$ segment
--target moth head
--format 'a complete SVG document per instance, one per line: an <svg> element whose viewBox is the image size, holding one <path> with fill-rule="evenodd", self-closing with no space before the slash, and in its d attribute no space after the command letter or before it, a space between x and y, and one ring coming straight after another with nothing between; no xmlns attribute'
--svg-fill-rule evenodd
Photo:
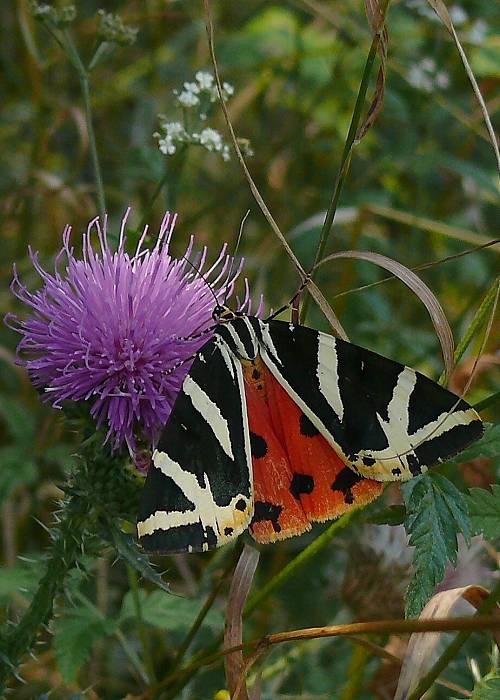
<svg viewBox="0 0 500 700"><path fill-rule="evenodd" d="M223 305L217 304L214 308L212 314L213 320L217 323L223 323L233 321L240 315L242 315Z"/></svg>

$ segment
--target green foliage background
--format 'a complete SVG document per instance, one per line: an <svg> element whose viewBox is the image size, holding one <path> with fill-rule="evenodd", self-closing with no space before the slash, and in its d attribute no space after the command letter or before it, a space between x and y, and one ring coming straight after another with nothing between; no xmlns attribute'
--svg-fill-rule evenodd
<svg viewBox="0 0 500 700"><path fill-rule="evenodd" d="M374 127L355 149L327 252L361 248L386 254L411 267L459 254L494 238L498 201L495 160L478 106L453 43L425 2L393 2L388 15L389 55L384 107ZM268 309L288 302L300 282L253 199L234 156L228 163L198 147L169 158L161 154L153 137L159 112L180 119L172 93L201 69L210 69L202 2L151 0L105 3L139 30L135 45L120 48L93 70L90 81L97 146L102 166L110 230L117 231L126 207L132 206L132 227L146 218L155 231L166 208L180 213L173 248L183 253L191 233L215 255L223 242L234 243L244 213L250 209L240 250L255 299L263 292ZM247 161L263 197L306 269L312 263L324 214L329 201L371 39L362 1L213 2L217 53L223 78L237 88L228 106L237 134L250 140L255 155ZM1 112L0 117L1 314L20 310L8 289L14 260L24 281L38 284L26 248L40 251L41 264L51 267L66 222L74 227L73 243L98 211L78 76L62 50L30 15L27 1L0 3ZM234 554L229 548L207 555L157 559L173 589L185 598L170 596L143 579L138 583L123 550L116 564L114 547L94 543L68 580L49 630L42 631L37 661L29 659L19 671L28 683L13 682L15 698L32 698L52 690L50 698L67 698L91 688L84 697L139 697L155 675L158 681L176 670L175 655L211 588ZM58 413L43 405L14 359L17 336L3 325L0 329L0 496L2 508L3 566L0 572L0 597L5 605L4 619L18 619L35 590L65 475L74 467L79 438ZM246 622L245 635L250 639L273 631L340 622L402 616L412 554L401 530L367 523L384 505L381 500L366 516L360 517L302 570L260 605ZM437 380L442 369L439 347L423 305L395 280L361 291L356 289L386 276L369 263L344 260L323 267L317 281L354 342L411 365ZM266 658L263 674L264 698L380 698L398 674L385 678L377 657L360 654L349 641L330 640L283 646ZM421 275L443 304L457 340L465 334L498 269L499 245L422 270ZM493 119L500 105L495 89L500 64L498 41L491 28L499 12L489 0L460 1L467 18L457 28ZM482 531L493 540L498 536L498 485L489 494L479 490L498 479L498 430L484 460L466 468L455 463L440 470L461 491L474 487L468 499L473 533ZM322 531L319 526L303 537L263 549L255 583L262 586ZM172 689L170 697L223 699L224 677L220 664L193 674L186 686ZM97 44L95 15L100 3L77 2L78 18L70 30L83 59L89 61ZM484 672L488 671L489 640L476 636L449 668L447 676L470 690L473 682L464 659L472 654ZM223 626L225 584L186 656L210 648ZM488 584L494 561L483 553L469 559L452 581ZM477 404L498 390L491 367L482 368L467 398ZM430 90L411 84L433 60ZM326 321L313 305L307 323L326 330ZM441 546L456 557L456 528ZM217 105L209 124L225 132L222 115ZM398 490L388 489L385 504L403 503ZM164 176L167 183L151 207L153 191ZM466 357L478 352L482 335L477 333ZM450 691L435 686L433 698L450 698ZM429 494L431 481L411 487ZM495 403L483 415L494 423ZM494 353L495 340L491 337L484 353ZM437 563L439 581L447 557Z"/></svg>

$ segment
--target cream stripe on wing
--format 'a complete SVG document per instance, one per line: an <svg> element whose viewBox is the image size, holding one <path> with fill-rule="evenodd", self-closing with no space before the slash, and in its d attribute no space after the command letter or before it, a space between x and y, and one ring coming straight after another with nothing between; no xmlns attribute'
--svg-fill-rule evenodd
<svg viewBox="0 0 500 700"><path fill-rule="evenodd" d="M339 387L338 360L335 338L322 333L318 333L318 358L317 375L321 392L330 406L332 407L340 421L343 421L344 409Z"/></svg>
<svg viewBox="0 0 500 700"><path fill-rule="evenodd" d="M211 428L217 440L228 457L234 462L234 458L232 450L230 434L227 420L223 417L219 408L192 378L188 375L185 380L182 389L185 394L190 397L194 407L200 414Z"/></svg>

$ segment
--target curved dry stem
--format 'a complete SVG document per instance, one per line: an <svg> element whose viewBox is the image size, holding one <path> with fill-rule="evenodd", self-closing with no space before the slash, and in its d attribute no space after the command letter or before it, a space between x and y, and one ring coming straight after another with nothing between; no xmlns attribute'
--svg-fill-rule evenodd
<svg viewBox="0 0 500 700"><path fill-rule="evenodd" d="M428 2L434 10L448 30L453 38L468 77L480 107L490 139L497 162L497 167L500 171L500 153L496 137L489 115L487 108L472 70L454 27L453 23L447 8L442 0L428 0Z"/></svg>
<svg viewBox="0 0 500 700"><path fill-rule="evenodd" d="M347 341L347 335L334 312L321 292L308 275L293 252L263 199L249 171L240 149L226 105L222 97L222 87L215 53L213 24L209 0L204 0L206 19L206 27L210 54L218 91L220 103L236 154L253 196L282 246L298 272L302 285L306 287L326 317L336 335Z"/></svg>
<svg viewBox="0 0 500 700"><path fill-rule="evenodd" d="M437 298L427 285L409 268L394 260L383 255L369 251L355 251L349 250L332 254L319 262L318 266L330 261L341 258L351 258L369 261L390 271L415 293L425 306L430 316L440 343L444 360L446 379L450 376L454 366L454 345L452 332L445 314Z"/></svg>
<svg viewBox="0 0 500 700"><path fill-rule="evenodd" d="M243 610L253 579L259 558L259 552L249 545L245 545L235 570L230 589L226 615L226 625L224 637L224 649L242 644L243 623L242 618ZM245 682L247 667L241 651L225 656L225 667L227 684L233 700L249 700L249 694Z"/></svg>

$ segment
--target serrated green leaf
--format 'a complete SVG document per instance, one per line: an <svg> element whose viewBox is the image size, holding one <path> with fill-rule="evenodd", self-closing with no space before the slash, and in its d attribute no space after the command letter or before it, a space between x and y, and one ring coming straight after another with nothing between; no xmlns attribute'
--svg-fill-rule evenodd
<svg viewBox="0 0 500 700"><path fill-rule="evenodd" d="M500 538L500 485L494 483L490 490L478 488L471 488L467 497L467 501L473 534L482 534L488 539L495 540Z"/></svg>
<svg viewBox="0 0 500 700"><path fill-rule="evenodd" d="M154 591L148 595L142 589L140 592L141 610L143 620L153 626L169 631L190 629L202 605L202 601L171 595L167 596L161 591ZM128 592L124 597L119 621L135 618L135 608L132 593ZM224 622L222 614L215 609L211 609L203 620L203 625L218 630L222 630Z"/></svg>
<svg viewBox="0 0 500 700"><path fill-rule="evenodd" d="M0 448L0 503L4 502L18 485L28 485L35 482L38 472L36 463L26 455L25 449L18 445L9 445Z"/></svg>
<svg viewBox="0 0 500 700"><path fill-rule="evenodd" d="M402 486L407 513L405 527L409 537L409 543L415 547L414 562L414 575L407 589L406 613L408 617L417 616L433 593L435 587L442 579L448 562L456 563L458 545L456 536L461 532L468 541L471 534L466 501L460 491L448 480L440 474L430 473L417 477Z"/></svg>
<svg viewBox="0 0 500 700"><path fill-rule="evenodd" d="M0 414L7 427L10 434L15 441L24 445L31 444L35 434L35 419L33 414L24 404L10 396L0 395Z"/></svg>
<svg viewBox="0 0 500 700"><path fill-rule="evenodd" d="M449 460L455 463L463 463L479 457L485 457L494 458L500 456L500 424L486 424L484 433L480 440L479 440L451 460Z"/></svg>
<svg viewBox="0 0 500 700"><path fill-rule="evenodd" d="M66 683L70 684L76 682L79 671L88 658L95 643L100 639L113 633L116 628L116 623L106 618L98 611L86 606L78 606L65 611L63 616L55 621L54 628L54 645L58 668Z"/></svg>
<svg viewBox="0 0 500 700"><path fill-rule="evenodd" d="M170 593L169 584L165 582L157 571L151 565L148 558L139 547L134 537L121 531L119 527L114 523L110 522L109 525L113 541L119 555L139 573L144 578L150 581L161 588L166 592Z"/></svg>
<svg viewBox="0 0 500 700"><path fill-rule="evenodd" d="M498 700L500 697L500 676L495 674L495 675L488 678L484 678L475 684L471 700Z"/></svg>

